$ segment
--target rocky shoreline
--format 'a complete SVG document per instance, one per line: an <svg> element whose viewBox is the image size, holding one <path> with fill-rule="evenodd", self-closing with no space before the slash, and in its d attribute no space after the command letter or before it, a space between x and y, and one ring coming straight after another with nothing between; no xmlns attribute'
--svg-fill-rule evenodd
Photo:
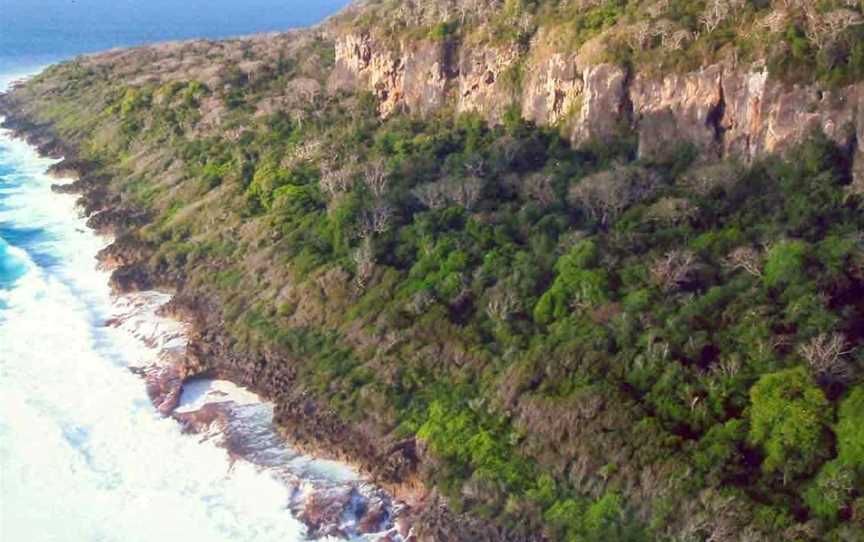
<svg viewBox="0 0 864 542"><path fill-rule="evenodd" d="M141 265L154 248L137 242L130 231L147 223L147 214L123 204L119 197L108 192L102 179L91 177L92 165L77 158L76 150L53 136L50 127L36 125L18 116L0 94L0 125L38 150L41 155L60 160L48 170L49 175L76 181L52 186L54 192L79 195L78 206L88 218L87 225L99 235L111 236L114 241L97 255L98 268L111 273L110 281L118 313L104 324L124 329L159 354L157 362L129 368L144 379L148 394L157 412L178 421L184 432L201 436L203 440L217 439L217 444L225 449L233 461L240 459L270 470L290 488L292 497L288 507L294 516L306 525L311 538L337 536L396 542L439 539L417 536L412 527L416 520L416 509L400 499L413 496L423 487L413 484L377 483L373 466L348 452L334 439L309 440L290 446L281 422L299 406L276 403L275 410L267 403L240 405L230 400L204 403L199 409L179 409L186 384L225 380L260 393L266 401L272 398L250 376L233 372L230 349L225 348L224 331L214 329L197 302L183 291L181 276L154 276ZM292 465L309 458L304 455L342 462L346 468L374 476L372 484L360 478L339 483L320 476L310 481ZM341 427L332 433L350 441L350 433ZM221 362L207 357L222 356L229 359ZM249 425L250 408L256 423ZM325 425L303 434L313 435Z"/></svg>
<svg viewBox="0 0 864 542"><path fill-rule="evenodd" d="M294 516L305 524L313 538L329 536L354 539L358 538L392 542L412 540L409 508L402 503L394 500L383 490L357 476L354 470L344 465L314 459L302 454L286 443L273 424L273 406L250 393L239 393L213 375L201 374L185 377L182 360L187 347L188 325L158 314L171 297L157 292L139 292L119 295L114 303L118 314L105 324L118 328L138 339L158 354L158 358L130 368L144 379L151 401L160 413L177 421L185 433L196 435L225 449L232 463L242 460L270 473L288 487L291 496L288 506Z"/></svg>

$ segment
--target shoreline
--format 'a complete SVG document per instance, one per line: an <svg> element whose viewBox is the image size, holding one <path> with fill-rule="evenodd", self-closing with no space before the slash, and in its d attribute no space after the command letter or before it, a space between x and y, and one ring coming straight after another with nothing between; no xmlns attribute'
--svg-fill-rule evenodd
<svg viewBox="0 0 864 542"><path fill-rule="evenodd" d="M405 516L411 510L359 475L358 469L349 463L326 459L296 447L282 437L272 423L273 405L253 392L216 375L178 376L176 360L184 355L189 325L160 314L160 309L170 301L170 294L152 291L116 295L112 303L119 313L104 324L121 330L143 343L158 356L152 363L130 364L130 369L144 380L155 411L178 422L183 433L200 436L202 440L211 440L226 451L231 467L237 461L244 461L270 473L291 489L292 498L288 507L296 518L305 524L314 538L321 536L370 536L377 540L397 542L411 540L410 527ZM346 516L354 516L352 524L340 525Z"/></svg>
<svg viewBox="0 0 864 542"><path fill-rule="evenodd" d="M88 218L87 226L101 234L111 233L116 241L98 253L100 265L113 269L109 283L115 294L157 290L175 294L161 310L161 314L190 325L190 343L175 379L182 383L203 375L231 381L274 403L273 424L284 440L301 453L349 465L406 507L399 511L405 519L400 522L407 542L527 541L542 540L541 534L515 532L505 525L453 509L449 499L424 481L438 461L414 436L399 441L377 433L375 426L346 423L329 407L324 399L294 386L292 353L236 349L221 317L223 307L206 293L186 287L182 276L154 271L146 263L157 248L132 234L148 221L142 211L125 206L119 195L110 193L104 179L91 175L97 166L79 159L76 147L59 139L51 125L34 123L22 110L27 104L15 102L11 93L0 94L0 117L7 116L3 125L33 146L43 155L61 160L50 168L49 174L71 176L79 180L62 187L52 187L57 192L79 195L79 204Z"/></svg>
<svg viewBox="0 0 864 542"><path fill-rule="evenodd" d="M152 361L128 360L127 368L143 381L155 412L176 422L183 433L200 435L202 441L216 439L216 445L225 450L232 468L235 461L244 461L260 470L266 470L291 490L291 502L285 506L295 518L306 526L311 539L330 536L398 542L416 540L412 530L412 507L402 502L391 488L366 478L368 473L362 464L338 453L328 453L322 448L292 444L273 420L273 404L228 375L191 364L187 353L195 323L182 319L170 306L176 295L163 285L147 288L119 287L113 276L125 262L111 254L134 212L127 209L114 209L105 200L105 194L93 195L93 186L86 182L87 163L73 158L77 153L44 128L15 117L2 101L0 93L0 124L12 138L24 141L42 157L59 160L45 172L60 182L51 186L52 192L78 195L76 206L88 218L87 225L91 232L106 241L105 247L95 257L95 269L105 274L111 287L112 316L100 325L119 329L154 353ZM250 407L269 410L270 418L262 422L271 429L269 446L279 445L292 455L290 461L321 467L325 464L345 478L336 485L321 484L325 477L312 480L297 472L275 472L275 466L255 459L254 454L273 452L256 448L253 439L266 429L260 426L243 428L257 433L250 435L236 432L237 408ZM185 386L197 388L191 400L183 397ZM346 471L354 471L354 476L346 477ZM344 523L352 515L354 523Z"/></svg>

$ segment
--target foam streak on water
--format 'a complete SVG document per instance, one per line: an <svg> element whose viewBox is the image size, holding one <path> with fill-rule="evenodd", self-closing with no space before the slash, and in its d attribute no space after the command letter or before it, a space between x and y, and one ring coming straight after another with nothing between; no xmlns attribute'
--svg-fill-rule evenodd
<svg viewBox="0 0 864 542"><path fill-rule="evenodd" d="M95 271L95 253L107 243L86 229L71 196L51 193L52 180L43 173L52 161L38 157L32 148L0 131L0 304L0 539L11 542L264 541L290 542L304 539L305 528L287 511L291 497L289 488L271 473L244 461L231 462L223 449L196 436L182 434L177 421L159 416L149 401L142 380L129 370L129 364L145 361L154 352L122 328L103 325L115 313L105 273ZM240 394L242 404L256 399ZM198 390L198 398L212 390Z"/></svg>

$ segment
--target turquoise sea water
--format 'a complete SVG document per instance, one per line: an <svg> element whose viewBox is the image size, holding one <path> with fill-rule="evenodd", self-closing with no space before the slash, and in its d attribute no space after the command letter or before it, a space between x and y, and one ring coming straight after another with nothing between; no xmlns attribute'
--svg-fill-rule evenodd
<svg viewBox="0 0 864 542"><path fill-rule="evenodd" d="M10 287L25 271L23 264L12 253L12 247L4 240L0 236L0 288L5 289Z"/></svg>
<svg viewBox="0 0 864 542"><path fill-rule="evenodd" d="M6 241L4 237L4 232L0 228L0 289L7 289L12 286L15 282L26 270L21 259L13 254L14 249ZM2 194L4 189L8 187L7 177L12 171L10 167L4 165L0 161L0 194ZM0 199L0 205L2 205L2 199ZM11 235L7 231L6 236Z"/></svg>

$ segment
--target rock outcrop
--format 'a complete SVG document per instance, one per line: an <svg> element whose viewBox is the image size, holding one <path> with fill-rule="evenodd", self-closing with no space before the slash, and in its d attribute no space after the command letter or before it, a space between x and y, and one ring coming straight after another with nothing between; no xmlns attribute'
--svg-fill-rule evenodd
<svg viewBox="0 0 864 542"><path fill-rule="evenodd" d="M634 127L639 135L639 156L665 158L664 154L675 149L673 143L679 141L686 142L708 152L718 150L722 132L718 125L724 113L722 78L723 69L719 66L711 66L697 72L678 75L669 75L661 79L637 74L629 90L634 110Z"/></svg>
<svg viewBox="0 0 864 542"><path fill-rule="evenodd" d="M583 75L577 68L575 56L555 53L537 64L531 65L526 75L525 86L521 104L523 114L528 120L553 125L557 125L567 121L572 114L582 109L581 97L585 87Z"/></svg>
<svg viewBox="0 0 864 542"><path fill-rule="evenodd" d="M584 74L584 90L582 96L582 106L571 134L571 140L578 145L594 140L605 142L617 135L630 124L632 113L632 99L627 93L629 75L623 68L609 64L601 64L586 67Z"/></svg>
<svg viewBox="0 0 864 542"><path fill-rule="evenodd" d="M525 118L540 124L560 126L563 132L569 134L571 140L580 144L594 140L605 141L614 137L622 128L622 118L628 125L631 113L629 101L626 93L628 74L623 68L610 64L590 65L580 68L578 58L574 55L567 56L557 53L551 55L538 66L528 68L522 99L522 112Z"/></svg>
<svg viewBox="0 0 864 542"><path fill-rule="evenodd" d="M710 158L731 157L747 162L772 153L782 152L818 129L856 156L855 172L859 182L864 183L864 140L862 136L864 84L831 90L819 85L789 85L771 78L762 64L742 65L729 62L710 65L693 72L661 75L632 73L617 65L585 62L579 55L543 50L543 54L521 51L515 47L459 44L455 42L420 40L390 48L367 34L352 33L336 37L336 66L330 81L331 89L364 88L376 93L382 116L401 110L425 115L450 104L459 112L476 111L497 122L511 105L519 103L524 117L541 125L558 126L574 144L607 141L628 130L637 134L640 158L662 159L675 148L674 142L688 142Z"/></svg>
<svg viewBox="0 0 864 542"><path fill-rule="evenodd" d="M860 122L856 121L862 89L861 85L833 90L824 89L815 85L799 86L787 86L778 81L770 79L764 69L757 67L746 70L727 68L722 71L721 80L724 111L718 127L723 134L721 149L724 155L750 160L770 153L781 152L804 137L813 130L821 130L829 137L844 147L854 144L856 124L860 130Z"/></svg>
<svg viewBox="0 0 864 542"><path fill-rule="evenodd" d="M479 112L491 120L497 122L515 101L519 83L519 51L513 47L464 47L460 49L459 60L458 81L459 93L456 107L458 112Z"/></svg>
<svg viewBox="0 0 864 542"><path fill-rule="evenodd" d="M330 78L329 85L332 90L350 90L358 87L367 89L375 94L379 101L379 110L382 115L388 115L396 111L404 102L405 63L401 55L377 46L367 34L349 34L335 44L336 65Z"/></svg>
<svg viewBox="0 0 864 542"><path fill-rule="evenodd" d="M405 75L403 81L402 94L406 105L410 110L425 114L429 113L443 106L452 86L452 81L455 76L455 60L453 56L456 51L455 47L449 43L437 43L424 40L403 46L404 56Z"/></svg>

